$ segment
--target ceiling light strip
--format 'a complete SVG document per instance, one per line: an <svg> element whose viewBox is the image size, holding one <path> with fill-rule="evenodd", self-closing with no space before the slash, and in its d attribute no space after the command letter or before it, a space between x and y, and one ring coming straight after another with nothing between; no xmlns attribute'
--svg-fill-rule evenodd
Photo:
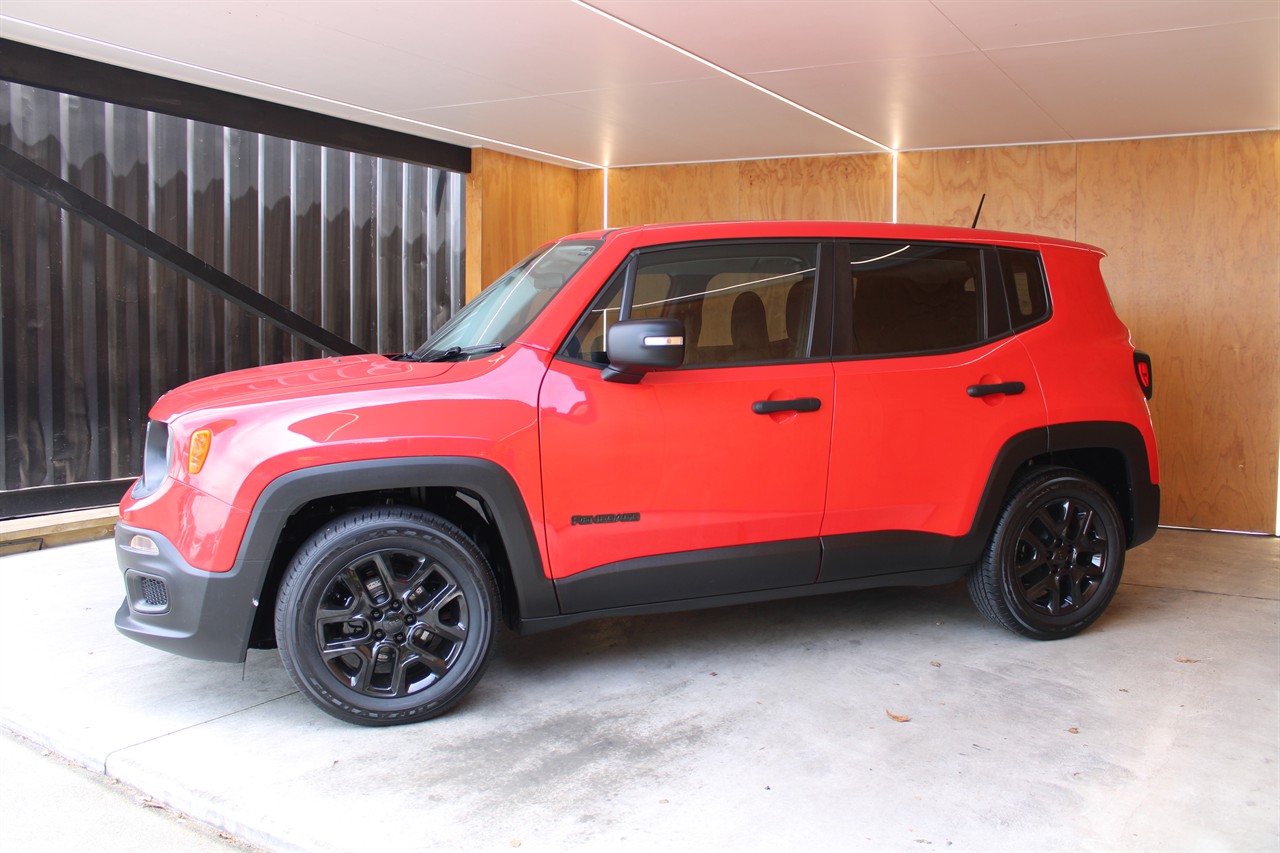
<svg viewBox="0 0 1280 853"><path fill-rule="evenodd" d="M825 123L832 127L873 145L887 153L894 153L894 149L819 113L677 45L592 5L584 0L570 0L575 4L635 33L662 45L717 72Z"/></svg>
<svg viewBox="0 0 1280 853"><path fill-rule="evenodd" d="M477 141L520 151L588 168L599 169L601 165L537 149L429 123L327 97L306 92L158 55L0 14L0 22L31 28L81 42L187 69L229 80L299 97L371 116L388 119L398 123L405 123L429 130L453 134ZM61 47L53 44L54 49Z"/></svg>
<svg viewBox="0 0 1280 853"><path fill-rule="evenodd" d="M892 186L891 190L892 200L892 204L891 223L898 223L898 205L899 183L899 152L893 151L891 157L892 179Z"/></svg>
<svg viewBox="0 0 1280 853"><path fill-rule="evenodd" d="M609 225L609 169L606 167L602 169L603 202L602 229L608 229Z"/></svg>

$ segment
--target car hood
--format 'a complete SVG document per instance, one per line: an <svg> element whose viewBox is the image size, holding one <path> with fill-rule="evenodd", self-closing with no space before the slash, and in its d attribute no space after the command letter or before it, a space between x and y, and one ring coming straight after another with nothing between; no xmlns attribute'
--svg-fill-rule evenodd
<svg viewBox="0 0 1280 853"><path fill-rule="evenodd" d="M212 376L183 385L162 396L151 410L151 418L167 421L194 410L317 396L390 383L432 379L449 371L455 365L449 362L425 363L392 360L380 354L337 357L259 367Z"/></svg>

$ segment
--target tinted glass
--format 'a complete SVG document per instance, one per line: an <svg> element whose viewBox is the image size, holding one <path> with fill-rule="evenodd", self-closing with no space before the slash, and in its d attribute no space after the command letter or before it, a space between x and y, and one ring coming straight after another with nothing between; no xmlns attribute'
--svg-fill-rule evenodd
<svg viewBox="0 0 1280 853"><path fill-rule="evenodd" d="M854 353L864 355L890 355L952 350L976 344L983 339L983 310L981 249L970 247L926 246L907 244L850 244L850 263L845 277L851 289Z"/></svg>
<svg viewBox="0 0 1280 853"><path fill-rule="evenodd" d="M686 340L685 367L798 359L808 356L817 258L816 244L734 244L677 248L641 253L637 259L635 291L630 318L674 317L683 322ZM606 364L606 328L620 316L625 267L610 281L563 350L566 356Z"/></svg>
<svg viewBox="0 0 1280 853"><path fill-rule="evenodd" d="M591 256L599 245L599 241L562 241L530 255L485 289L435 335L422 345L414 355L426 359L455 347L462 349L510 344L537 316L566 283Z"/></svg>
<svg viewBox="0 0 1280 853"><path fill-rule="evenodd" d="M1022 330L1034 324L1048 315L1048 298L1039 253L1025 250L999 249L999 254L1004 285L1013 330Z"/></svg>

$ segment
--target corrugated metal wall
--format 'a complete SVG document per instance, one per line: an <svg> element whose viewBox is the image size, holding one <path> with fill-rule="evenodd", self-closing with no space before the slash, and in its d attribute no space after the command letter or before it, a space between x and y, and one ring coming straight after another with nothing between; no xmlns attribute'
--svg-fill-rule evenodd
<svg viewBox="0 0 1280 853"><path fill-rule="evenodd" d="M0 142L282 305L371 351L398 352L415 347L461 306L464 293L464 175L227 128L0 81ZM0 396L5 444L0 460L0 491L128 478L139 472L146 411L161 393L190 379L243 367L318 356L319 352L150 260L77 217L0 176Z"/></svg>

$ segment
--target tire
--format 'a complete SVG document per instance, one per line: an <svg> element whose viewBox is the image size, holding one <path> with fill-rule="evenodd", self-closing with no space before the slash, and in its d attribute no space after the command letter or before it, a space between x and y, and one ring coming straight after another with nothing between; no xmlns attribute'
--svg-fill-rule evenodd
<svg viewBox="0 0 1280 853"><path fill-rule="evenodd" d="M451 522L417 508L385 506L351 512L328 523L302 546L288 567L278 594L275 616L277 640L285 669L303 694L323 711L345 721L371 727L422 721L447 712L465 696L483 674L492 646L499 600L491 569L477 546Z"/></svg>
<svg viewBox="0 0 1280 853"><path fill-rule="evenodd" d="M1102 614L1117 590L1122 574L1126 545L1124 527L1111 494L1089 478L1069 468L1036 469L1013 485L982 560L967 577L969 594L980 611L993 622L1016 633L1039 640L1062 639L1081 632Z"/></svg>

